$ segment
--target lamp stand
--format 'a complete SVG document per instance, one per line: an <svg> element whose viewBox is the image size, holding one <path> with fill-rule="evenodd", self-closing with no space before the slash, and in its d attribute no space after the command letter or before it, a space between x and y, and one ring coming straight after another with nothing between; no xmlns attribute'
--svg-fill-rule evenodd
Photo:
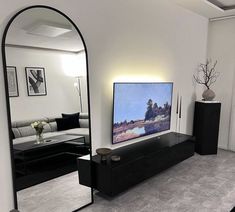
<svg viewBox="0 0 235 212"><path fill-rule="evenodd" d="M80 107L82 113L83 110L82 105L82 101L81 88L81 78L79 77L77 77L77 86L76 87L78 91L80 102Z"/></svg>

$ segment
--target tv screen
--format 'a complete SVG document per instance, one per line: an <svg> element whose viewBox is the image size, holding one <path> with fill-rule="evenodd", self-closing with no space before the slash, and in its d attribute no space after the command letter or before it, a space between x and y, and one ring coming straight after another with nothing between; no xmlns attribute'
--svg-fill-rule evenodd
<svg viewBox="0 0 235 212"><path fill-rule="evenodd" d="M112 143L114 144L140 137L164 131L170 129L171 113L172 97L173 83L114 83L113 88L113 116L112 139Z"/></svg>

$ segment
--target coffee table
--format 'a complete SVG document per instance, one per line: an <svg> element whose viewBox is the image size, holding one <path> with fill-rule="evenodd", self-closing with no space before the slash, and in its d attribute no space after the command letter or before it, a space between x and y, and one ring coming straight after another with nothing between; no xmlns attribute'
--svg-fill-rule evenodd
<svg viewBox="0 0 235 212"><path fill-rule="evenodd" d="M71 134L64 134L45 138L45 142L40 144L36 144L34 140L23 143L13 145L16 175L16 189L20 190L28 187L71 172L77 170L76 158L84 155L82 151L80 151L85 149L89 152L89 147L85 145L85 140L84 136L77 135Z"/></svg>
<svg viewBox="0 0 235 212"><path fill-rule="evenodd" d="M63 135L52 136L44 139L44 143L36 144L36 140L34 140L26 142L13 145L13 149L17 151L24 151L22 152L30 151L43 148L46 148L62 144L62 143L66 143L78 145L85 145L85 140L84 136L77 135L73 134L61 134Z"/></svg>

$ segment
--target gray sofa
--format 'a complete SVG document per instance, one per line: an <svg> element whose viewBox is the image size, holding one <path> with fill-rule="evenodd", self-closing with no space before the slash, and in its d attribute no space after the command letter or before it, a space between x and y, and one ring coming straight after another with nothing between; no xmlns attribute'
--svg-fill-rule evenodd
<svg viewBox="0 0 235 212"><path fill-rule="evenodd" d="M45 139L46 138L63 134L72 134L81 135L85 137L85 144L89 144L90 140L89 135L89 117L88 113L80 113L79 121L80 125L80 128L76 128L63 131L57 131L57 125L55 119L58 117L45 118L35 119L20 121L16 121L12 122L12 131L15 138L13 140L13 145L16 144L34 140L35 138L35 130L31 127L31 123L32 123L36 121L44 121L48 123L44 127L43 135Z"/></svg>

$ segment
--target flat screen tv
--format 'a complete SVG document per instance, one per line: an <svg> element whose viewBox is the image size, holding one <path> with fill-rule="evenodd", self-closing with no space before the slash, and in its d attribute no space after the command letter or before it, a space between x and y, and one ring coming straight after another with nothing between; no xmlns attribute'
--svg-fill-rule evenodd
<svg viewBox="0 0 235 212"><path fill-rule="evenodd" d="M113 115L112 138L112 143L115 144L136 138L160 132L170 129L172 99L173 83L169 82L165 83L114 83L113 88Z"/></svg>

